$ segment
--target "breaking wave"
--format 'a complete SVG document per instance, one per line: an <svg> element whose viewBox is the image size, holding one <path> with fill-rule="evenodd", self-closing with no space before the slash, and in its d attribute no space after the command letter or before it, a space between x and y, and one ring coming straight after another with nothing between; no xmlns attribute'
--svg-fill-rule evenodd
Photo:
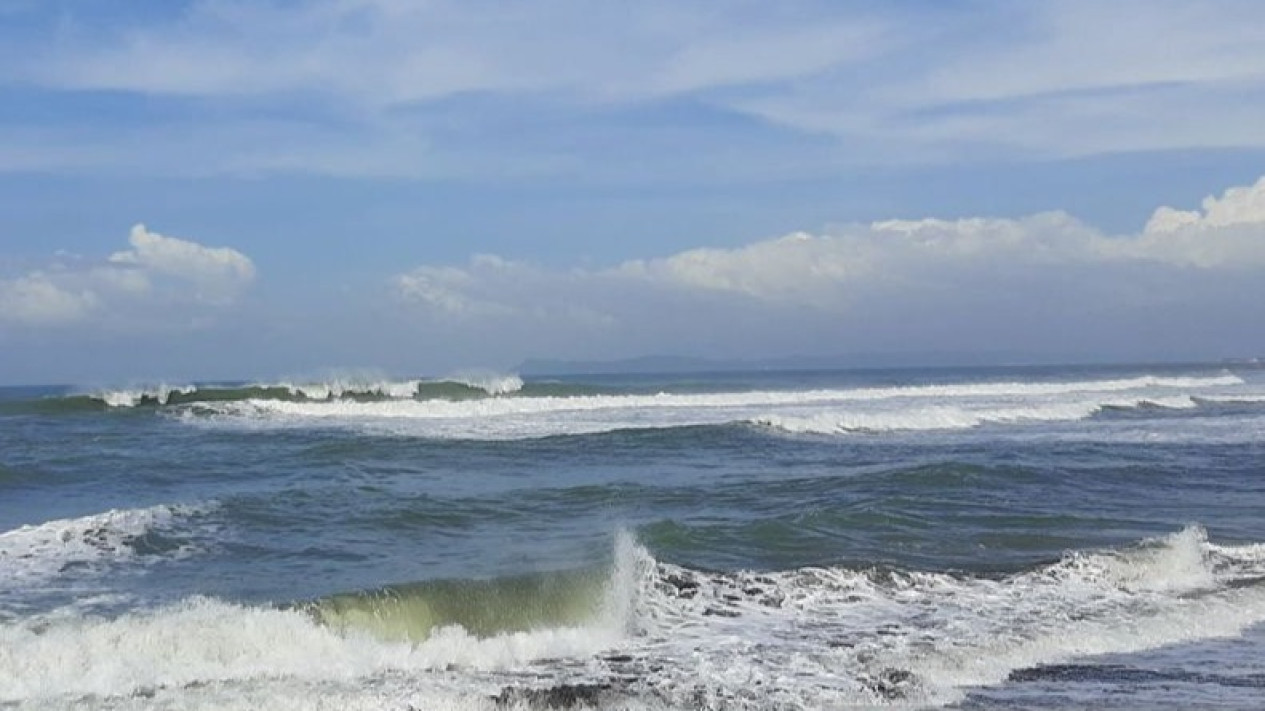
<svg viewBox="0 0 1265 711"><path fill-rule="evenodd" d="M631 398L629 405L652 400L660 405L689 404L690 393L621 393L608 386L571 382L546 381L527 383L519 376L489 373L461 373L439 379L397 379L355 376L260 383L163 384L60 394L19 402L4 402L0 410L50 413L259 401L288 403L391 403L397 401L459 401L509 397L567 399L576 398L575 407L594 409L611 405L602 398ZM1131 378L1056 382L991 382L917 385L844 389L749 391L710 394L711 402L719 405L808 403L824 401L867 402L928 399L1051 397L1093 392L1108 393L1136 390L1191 390L1240 386L1245 381L1231 373L1217 376L1191 377L1140 376ZM1260 402L1261 393L1243 395L1247 402ZM1233 396L1208 394L1208 401ZM673 398L685 398L674 404Z"/></svg>
<svg viewBox="0 0 1265 711"><path fill-rule="evenodd" d="M454 439L518 439L566 435L581 435L624 430L746 424L792 433L842 434L871 432L959 430L991 425L1079 421L1106 413L1136 410L1186 410L1217 402L1208 398L1235 396L1230 391L1245 383L1234 375L1201 378L1145 377L1048 383L968 383L880 388L698 392L538 394L528 386L512 396L466 399L306 400L254 398L222 402L204 402L184 413L188 419L248 427L353 427L377 434Z"/></svg>
<svg viewBox="0 0 1265 711"><path fill-rule="evenodd" d="M506 395L522 391L525 382L517 375L508 375L489 373L467 373L465 374L457 374L444 379L448 382L461 384L484 392L490 395Z"/></svg>
<svg viewBox="0 0 1265 711"><path fill-rule="evenodd" d="M27 411L54 414L61 412L96 411L107 409L158 408L172 406L252 400L303 402L359 401L364 402L416 399L423 400L434 399L461 400L510 395L523 390L523 381L517 375L462 375L438 380L370 378L360 377L330 378L307 381L282 381L271 383L160 384L54 395L26 401L3 403L2 410L13 412Z"/></svg>
<svg viewBox="0 0 1265 711"><path fill-rule="evenodd" d="M497 701L566 689L629 707L731 709L866 705L937 706L955 702L971 687L1002 683L1013 671L1100 654L1143 650L1186 641L1233 636L1265 617L1265 544L1236 546L1210 543L1204 530L1196 526L1117 550L1068 553L1059 561L1003 577L893 570L816 567L774 572L709 573L658 561L628 535L619 535L610 569L493 580L422 583L280 607L247 606L205 598L106 619L94 617L0 624L0 703L84 700L83 706L124 706L132 698L184 708L222 707L229 692L241 707L318 705L332 698L355 698L361 708L492 708Z"/></svg>

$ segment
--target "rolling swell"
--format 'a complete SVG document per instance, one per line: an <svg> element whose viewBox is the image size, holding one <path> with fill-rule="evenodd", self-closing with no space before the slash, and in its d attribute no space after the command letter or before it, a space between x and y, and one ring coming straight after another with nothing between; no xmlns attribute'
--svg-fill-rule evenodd
<svg viewBox="0 0 1265 711"><path fill-rule="evenodd" d="M100 412L110 409L108 405L100 399L85 395L58 395L44 394L22 399L0 401L0 415L46 415L50 416Z"/></svg>

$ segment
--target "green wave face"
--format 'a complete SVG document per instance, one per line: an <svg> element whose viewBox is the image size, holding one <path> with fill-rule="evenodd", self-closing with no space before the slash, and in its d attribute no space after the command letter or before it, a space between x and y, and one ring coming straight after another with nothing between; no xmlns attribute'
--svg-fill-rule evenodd
<svg viewBox="0 0 1265 711"><path fill-rule="evenodd" d="M601 612L608 584L608 574L597 571L570 571L486 580L433 581L384 587L377 590L337 594L299 606L319 622L342 633L366 633L386 641L422 642L438 628L457 625L472 635L483 638L501 634L539 629L582 625L595 619Z"/></svg>

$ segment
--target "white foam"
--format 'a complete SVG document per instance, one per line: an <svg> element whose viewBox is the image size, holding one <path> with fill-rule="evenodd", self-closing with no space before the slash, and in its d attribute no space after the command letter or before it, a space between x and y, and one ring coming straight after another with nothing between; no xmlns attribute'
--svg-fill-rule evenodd
<svg viewBox="0 0 1265 711"><path fill-rule="evenodd" d="M505 687L607 682L616 677L631 679L626 707L696 708L699 704L736 709L948 704L961 698L971 686L1000 683L1015 669L1104 653L1137 651L1180 642L1234 635L1265 618L1265 590L1243 582L1265 565L1265 544L1210 545L1202 528L1194 527L1117 551L1071 553L1058 563L999 579L932 573L887 573L821 567L778 573L711 574L659 563L625 534L618 538L606 610L592 624L475 638L456 626L442 629L420 644L386 642L366 636L340 634L297 611L245 606L204 598L109 619L82 617L0 625L0 701L33 707L136 708L148 707L217 708L490 708L490 697Z"/></svg>
<svg viewBox="0 0 1265 711"><path fill-rule="evenodd" d="M181 385L175 386L164 384L159 385L115 390L102 390L90 396L101 401L110 407L135 407L145 401L150 401L165 405L173 395L195 393L197 389L194 385Z"/></svg>
<svg viewBox="0 0 1265 711"><path fill-rule="evenodd" d="M434 381L419 379L397 379L365 374L348 374L309 380L284 380L276 382L257 382L240 386L224 385L215 386L175 385L160 384L151 386L96 391L89 396L109 406L121 408L135 407L144 403L168 404L173 395L189 395L200 392L210 392L220 389L281 389L296 397L311 401L328 401L367 396L399 400L415 398L426 384L455 383L482 390L493 396L507 395L520 391L525 383L516 375L468 373Z"/></svg>
<svg viewBox="0 0 1265 711"><path fill-rule="evenodd" d="M130 543L152 531L167 529L180 520L206 509L202 507L171 505L160 505L141 509L114 509L101 513L70 519L62 519L24 526L0 534L0 589L41 583L69 569L91 568L96 565L131 560L136 557L136 548ZM186 554L190 549L182 548L172 554Z"/></svg>
<svg viewBox="0 0 1265 711"><path fill-rule="evenodd" d="M456 374L444 380L466 385L472 388L480 389L493 396L507 395L521 391L524 386L524 382L518 375L512 374L478 373L469 372Z"/></svg>
<svg viewBox="0 0 1265 711"><path fill-rule="evenodd" d="M421 380L398 380L352 377L346 378L335 378L305 383L283 382L276 385L258 384L251 387L265 388L278 387L285 389L293 396L301 396L309 400L328 400L361 395L370 395L398 399L411 398L417 393Z"/></svg>
<svg viewBox="0 0 1265 711"><path fill-rule="evenodd" d="M807 417L763 415L753 419L753 423L795 433L833 434L855 432L914 431L968 429L988 423L1006 423L1066 421L1083 419L1097 413L1102 407L1097 403L1061 403L1041 406L972 410L968 408L940 406L881 413L821 412Z"/></svg>
<svg viewBox="0 0 1265 711"><path fill-rule="evenodd" d="M1086 419L1108 408L1133 408L1149 406L1171 409L1192 409L1198 404L1188 396L1130 398L1110 397L1097 400L1036 403L1001 407L979 406L932 406L880 412L824 411L808 416L765 414L752 419L752 423L793 433L832 434L859 432L918 431L968 429L987 424L1015 424L1039 422L1066 422Z"/></svg>
<svg viewBox="0 0 1265 711"><path fill-rule="evenodd" d="M286 381L277 385L257 384L251 387L265 388L282 387L294 395L317 401L335 400L363 395L367 395L399 400L415 398L425 385L454 383L481 390L492 396L512 394L521 390L524 384L521 378L516 375L481 373L465 373L437 380L412 379L396 380L387 378L356 376L329 378L306 383Z"/></svg>
<svg viewBox="0 0 1265 711"><path fill-rule="evenodd" d="M590 433L639 428L692 426L748 422L789 432L832 434L859 432L958 430L989 424L1013 424L1083 420L1107 408L1161 407L1168 409L1188 409L1198 406L1190 394L1146 390L1130 393L1108 389L1103 392L1071 391L1057 395L940 395L913 397L901 388L899 395L879 399L871 390L760 391L717 393L663 393L644 395L593 395L562 397L499 397L471 400L400 400L365 402L348 400L321 402L258 399L200 404L199 414L211 413L222 422L274 426L352 426L387 434L449 438L504 439ZM971 387L961 386L959 392L972 392Z"/></svg>
<svg viewBox="0 0 1265 711"><path fill-rule="evenodd" d="M1203 529L1194 528L1119 551L1069 554L1062 562L1003 579L976 578L935 573L884 573L814 568L790 573L707 575L661 564L662 576L644 581L641 606L642 636L627 648L632 656L645 655L664 671L642 668L652 684L683 704L704 688L706 697L738 708L784 706L813 708L876 704L942 705L960 700L971 686L1000 683L1016 669L1097 654L1138 651L1181 642L1240 634L1246 627L1265 620L1265 591L1258 586L1233 584L1257 576L1262 547L1225 548L1208 544ZM689 581L685 586L663 583L670 575ZM689 596L678 592L694 584Z"/></svg>
<svg viewBox="0 0 1265 711"><path fill-rule="evenodd" d="M1130 378L1075 381L1030 382L1014 381L925 385L879 388L864 388L847 391L846 399L862 400L933 397L937 398L1039 396L1061 395L1094 392L1104 393L1146 389L1193 389L1241 385L1245 382L1237 375L1225 374L1218 376L1194 377L1164 377L1147 375Z"/></svg>
<svg viewBox="0 0 1265 711"><path fill-rule="evenodd" d="M202 705L203 688L231 689L233 698L323 698L332 688L350 694L348 707L399 708L406 698L427 699L427 708L487 708L490 696L506 685L533 681L525 671L543 659L562 669L543 673L554 678L583 678L596 654L617 644L624 637L636 575L617 564L608 584L607 601L589 624L475 637L456 625L437 629L422 643L382 641L365 633L345 633L320 625L302 611L245 606L207 598L195 598L164 608L127 614L111 619L81 617L0 624L0 702L64 705L91 694L95 701L161 693L179 698L181 708ZM383 694L373 693L391 688L399 674L408 674L408 685ZM193 698L181 694L191 687Z"/></svg>
<svg viewBox="0 0 1265 711"><path fill-rule="evenodd" d="M1199 396L1199 399L1204 400L1209 402L1231 404L1252 404L1265 403L1265 393L1256 393L1252 394L1237 394L1223 395L1209 394Z"/></svg>
<svg viewBox="0 0 1265 711"><path fill-rule="evenodd" d="M393 671L418 672L461 667L469 673L518 668L540 659L590 656L611 643L609 635L587 628L567 628L506 634L484 639L472 637L458 627L443 628L422 644L390 643L364 636L343 636L319 626L302 612L242 606L200 597L148 613L131 614L108 620L88 618L31 626L21 624L0 626L0 702L92 694L102 696L126 695L139 690L202 683L287 678L315 683L361 679Z"/></svg>
<svg viewBox="0 0 1265 711"><path fill-rule="evenodd" d="M1141 376L1130 378L1077 381L1033 382L1010 381L827 390L724 393L710 395L606 396L539 399L569 401L569 409L590 410L620 406L635 407L738 407L742 406L804 404L819 402L865 402L927 398L946 400L966 398L1035 398L1084 393L1109 393L1135 390L1209 389L1243 385L1244 381L1236 375L1225 374L1220 376L1182 377ZM265 389L282 388L294 396L317 402L334 401L366 395L398 400L413 399L427 383L453 382L482 390L493 396L511 395L522 390L524 383L520 376L492 373L458 373L448 378L432 381L417 379L395 379L363 374L353 374L303 381L257 382L244 387ZM174 394L187 395L200 391L196 385L160 385L99 391L90 396L112 407L134 407L148 401L166 405ZM1260 402L1265 396L1259 393L1242 395L1207 393L1199 397L1214 402ZM353 408L340 414L349 417L401 417L400 410L371 413Z"/></svg>

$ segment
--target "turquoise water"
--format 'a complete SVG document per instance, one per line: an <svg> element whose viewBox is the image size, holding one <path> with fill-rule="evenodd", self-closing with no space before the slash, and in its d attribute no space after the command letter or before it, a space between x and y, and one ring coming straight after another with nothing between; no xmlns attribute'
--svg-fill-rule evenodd
<svg viewBox="0 0 1265 711"><path fill-rule="evenodd" d="M602 708L732 709L882 707L1025 708L1260 708L1265 690L1265 370L1247 364L605 376L525 380L513 376L426 380L357 377L300 382L157 385L109 389L0 388L0 706L22 708L471 708L563 706L575 701Z"/></svg>

